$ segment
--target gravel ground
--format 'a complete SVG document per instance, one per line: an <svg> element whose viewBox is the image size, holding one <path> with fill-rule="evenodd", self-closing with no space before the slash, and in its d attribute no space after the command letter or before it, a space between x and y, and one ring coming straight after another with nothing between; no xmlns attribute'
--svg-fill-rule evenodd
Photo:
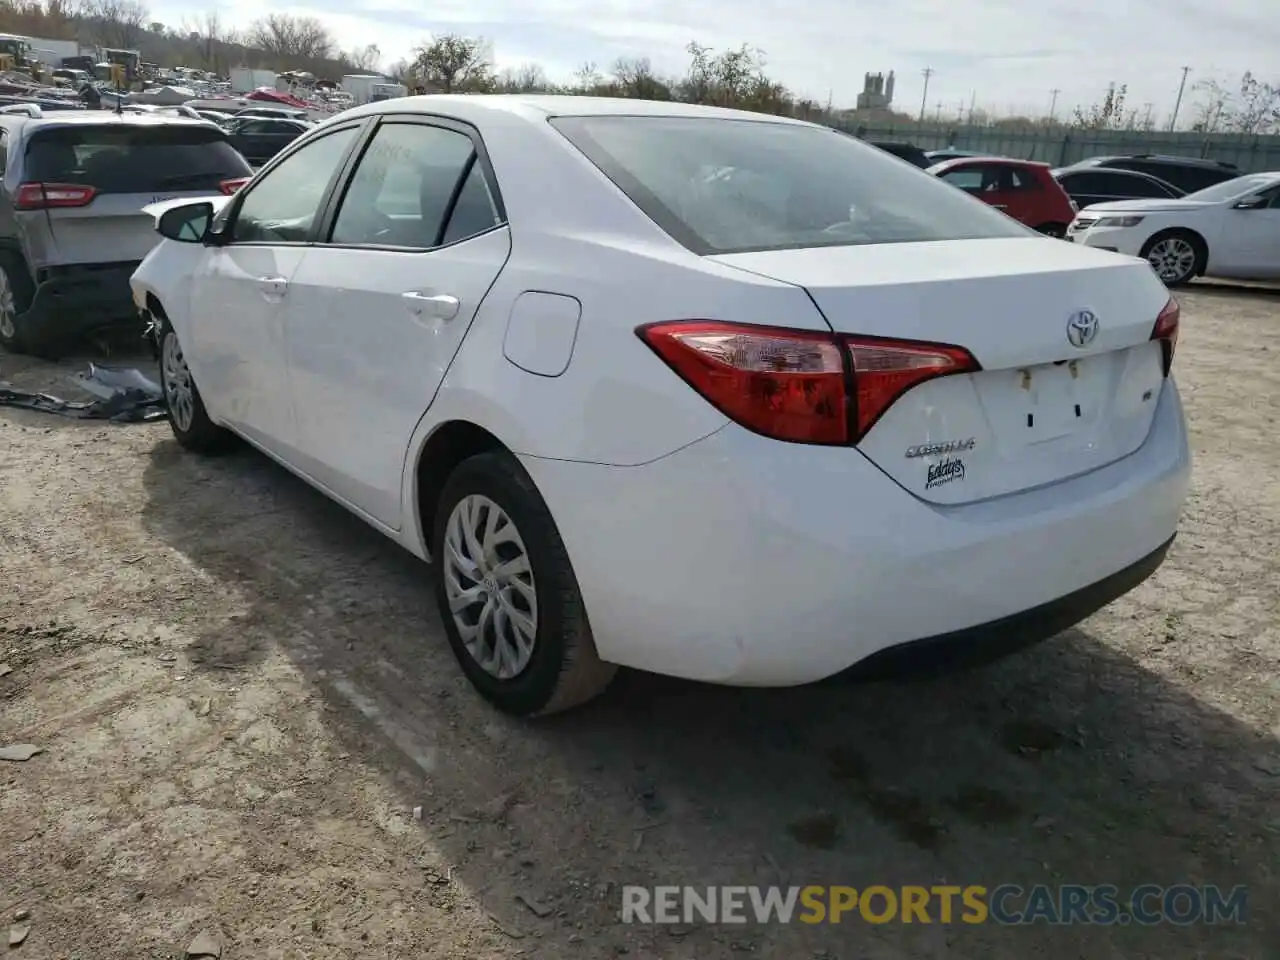
<svg viewBox="0 0 1280 960"><path fill-rule="evenodd" d="M1194 486L1180 536L1160 574L1074 631L986 670L917 684L831 684L785 691L726 690L626 673L603 700L570 715L527 725L498 716L470 693L447 649L421 564L254 452L207 461L179 452L165 424L123 426L0 409L0 584L0 743L33 742L45 751L25 762L0 763L0 923L29 928L15 958L180 957L197 932L209 931L229 958L740 958L1160 958L1277 958L1280 941L1276 867L1280 836L1280 450L1278 434L1280 291L1201 285L1185 295L1178 373L1189 411L1196 457ZM638 927L618 923L621 884L792 884L1211 883L1250 886L1250 922L1237 926L1002 927L934 924ZM56 366L0 354L0 379L62 393L76 360Z"/></svg>

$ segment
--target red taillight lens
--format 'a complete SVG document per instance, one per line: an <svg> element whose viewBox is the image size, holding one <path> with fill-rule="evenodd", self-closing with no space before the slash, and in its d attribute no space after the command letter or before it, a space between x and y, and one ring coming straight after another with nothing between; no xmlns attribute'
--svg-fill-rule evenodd
<svg viewBox="0 0 1280 960"><path fill-rule="evenodd" d="M223 194L229 196L234 194L252 179L251 177L243 177L224 180L220 182L220 189Z"/></svg>
<svg viewBox="0 0 1280 960"><path fill-rule="evenodd" d="M643 326L636 333L678 374L724 414L752 431L780 440L825 444L856 443L899 396L915 385L936 377L980 368L969 352L953 346L859 337L840 337L827 333L706 321L678 321Z"/></svg>
<svg viewBox="0 0 1280 960"><path fill-rule="evenodd" d="M1166 376L1169 374L1178 339L1180 324L1180 304L1171 296L1167 303L1158 316L1150 339L1161 341L1163 350L1164 370Z"/></svg>
<svg viewBox="0 0 1280 960"><path fill-rule="evenodd" d="M94 199L97 190L91 186L74 184L28 182L20 185L17 190L14 202L16 208L22 210L32 210L53 208L84 207Z"/></svg>
<svg viewBox="0 0 1280 960"><path fill-rule="evenodd" d="M704 321L655 323L638 329L639 336L686 381L727 416L751 430L783 441L837 444L848 441L844 359L831 334Z"/></svg>
<svg viewBox="0 0 1280 960"><path fill-rule="evenodd" d="M857 439L864 436L885 411L904 393L919 383L942 376L979 370L978 363L967 350L956 346L858 337L844 337L843 341L851 356L855 387L855 422Z"/></svg>

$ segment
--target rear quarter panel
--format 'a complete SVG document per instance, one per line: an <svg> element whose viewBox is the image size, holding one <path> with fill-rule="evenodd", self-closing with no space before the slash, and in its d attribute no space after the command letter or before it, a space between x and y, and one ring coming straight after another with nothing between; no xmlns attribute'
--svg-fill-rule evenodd
<svg viewBox="0 0 1280 960"><path fill-rule="evenodd" d="M404 490L406 516L416 516L414 477L421 448L440 426L454 420L471 421L492 433L517 455L631 467L656 460L720 429L728 420L668 368L636 335L637 326L663 320L709 318L822 330L828 326L801 288L697 257L671 239L633 205L617 187L551 127L516 118L481 130L503 198L512 237L511 257L482 304L434 400L420 422L407 454ZM521 369L504 356L503 345L513 304L526 290L573 296L583 307L569 365L559 376L543 376Z"/></svg>

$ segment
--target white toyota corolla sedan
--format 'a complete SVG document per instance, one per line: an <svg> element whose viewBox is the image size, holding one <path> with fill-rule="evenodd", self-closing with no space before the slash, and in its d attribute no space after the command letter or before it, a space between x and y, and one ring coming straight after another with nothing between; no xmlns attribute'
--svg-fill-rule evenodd
<svg viewBox="0 0 1280 960"><path fill-rule="evenodd" d="M584 98L448 96L389 100L341 113L293 143L232 198L151 205L162 240L133 276L135 303L153 319L174 434L184 447L207 452L235 433L431 564L447 637L467 677L498 708L524 715L561 711L602 691L619 665L730 685L796 685L863 666L978 660L1057 633L1139 584L1159 566L1174 536L1191 469L1183 413L1171 372L1180 311L1146 262L1042 237L949 185L847 135L789 119L670 103Z"/></svg>

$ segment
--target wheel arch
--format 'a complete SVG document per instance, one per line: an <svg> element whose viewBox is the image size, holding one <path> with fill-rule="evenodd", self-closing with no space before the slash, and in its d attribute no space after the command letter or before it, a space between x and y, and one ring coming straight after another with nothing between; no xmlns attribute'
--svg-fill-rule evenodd
<svg viewBox="0 0 1280 960"><path fill-rule="evenodd" d="M432 532L434 524L434 509L448 477L461 462L478 454L495 450L500 450L512 453L509 447L491 431L469 420L451 418L436 425L419 448L413 463L411 486L412 530L416 532L423 556L430 561L433 554Z"/></svg>

